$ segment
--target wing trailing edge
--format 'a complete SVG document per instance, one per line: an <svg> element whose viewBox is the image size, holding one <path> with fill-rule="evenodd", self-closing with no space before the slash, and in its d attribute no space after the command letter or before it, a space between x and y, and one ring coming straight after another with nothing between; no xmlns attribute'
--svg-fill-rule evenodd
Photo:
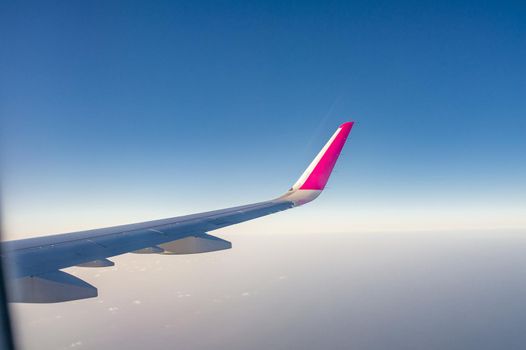
<svg viewBox="0 0 526 350"><path fill-rule="evenodd" d="M88 283L72 275L62 271L54 271L54 272L42 274L37 276L28 276L14 279L10 281L10 289L9 302L36 303L55 303L97 297L98 293L97 289Z"/></svg>

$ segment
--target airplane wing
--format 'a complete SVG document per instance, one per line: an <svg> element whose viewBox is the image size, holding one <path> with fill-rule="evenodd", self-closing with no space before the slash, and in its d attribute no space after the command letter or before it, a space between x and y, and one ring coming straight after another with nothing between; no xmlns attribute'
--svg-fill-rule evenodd
<svg viewBox="0 0 526 350"><path fill-rule="evenodd" d="M295 184L284 195L272 200L224 209L189 215L138 223L91 230L3 242L1 246L1 258L6 270L11 273L9 283L13 286L9 301L40 303L60 302L88 298L97 296L97 289L86 282L61 270L71 266L94 267L102 267L115 265L107 258L126 253L149 254L188 254L209 252L231 248L231 243L206 233L214 230L278 212L308 203L318 197L324 188L352 127L354 122L347 122L340 126Z"/></svg>

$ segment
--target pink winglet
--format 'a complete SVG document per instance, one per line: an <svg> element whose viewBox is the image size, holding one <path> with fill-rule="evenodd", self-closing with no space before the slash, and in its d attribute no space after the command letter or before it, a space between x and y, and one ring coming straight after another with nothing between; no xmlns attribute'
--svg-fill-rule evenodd
<svg viewBox="0 0 526 350"><path fill-rule="evenodd" d="M327 182L335 164L339 156L349 134L353 126L354 122L346 122L339 127L339 131L335 138L325 152L308 177L299 189L302 190L323 190Z"/></svg>

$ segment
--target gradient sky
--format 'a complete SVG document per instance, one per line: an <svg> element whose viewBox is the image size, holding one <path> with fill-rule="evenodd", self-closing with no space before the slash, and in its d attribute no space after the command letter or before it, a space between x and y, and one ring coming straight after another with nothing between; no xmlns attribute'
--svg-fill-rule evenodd
<svg viewBox="0 0 526 350"><path fill-rule="evenodd" d="M288 189L340 123L351 119L357 122L326 192L317 202L301 209L242 226L241 230L265 231L277 226L289 232L388 230L458 228L526 228L526 37L526 7L523 2L421 2L305 2L167 2L69 1L23 2L3 1L0 5L0 67L2 192L6 234L13 238L146 220L266 200Z"/></svg>

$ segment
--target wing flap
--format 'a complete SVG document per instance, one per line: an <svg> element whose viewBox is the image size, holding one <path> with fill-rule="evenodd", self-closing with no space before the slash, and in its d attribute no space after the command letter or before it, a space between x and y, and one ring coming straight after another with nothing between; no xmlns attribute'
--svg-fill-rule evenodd
<svg viewBox="0 0 526 350"><path fill-rule="evenodd" d="M41 303L55 303L96 297L98 293L97 289L88 283L70 274L60 271L53 272L37 276L30 276L14 279L10 285L10 302Z"/></svg>
<svg viewBox="0 0 526 350"><path fill-rule="evenodd" d="M80 267L91 267L89 268L98 267L108 267L113 266L116 264L108 259L98 259L96 260L95 260L84 263L75 266Z"/></svg>
<svg viewBox="0 0 526 350"><path fill-rule="evenodd" d="M205 253L233 248L231 242L222 239L208 234L200 234L202 235L191 236L163 244L158 246L164 250L162 254L169 255Z"/></svg>
<svg viewBox="0 0 526 350"><path fill-rule="evenodd" d="M130 252L130 253L135 254L158 254L163 252L164 251L163 249L156 246L151 246L153 247L148 247Z"/></svg>

